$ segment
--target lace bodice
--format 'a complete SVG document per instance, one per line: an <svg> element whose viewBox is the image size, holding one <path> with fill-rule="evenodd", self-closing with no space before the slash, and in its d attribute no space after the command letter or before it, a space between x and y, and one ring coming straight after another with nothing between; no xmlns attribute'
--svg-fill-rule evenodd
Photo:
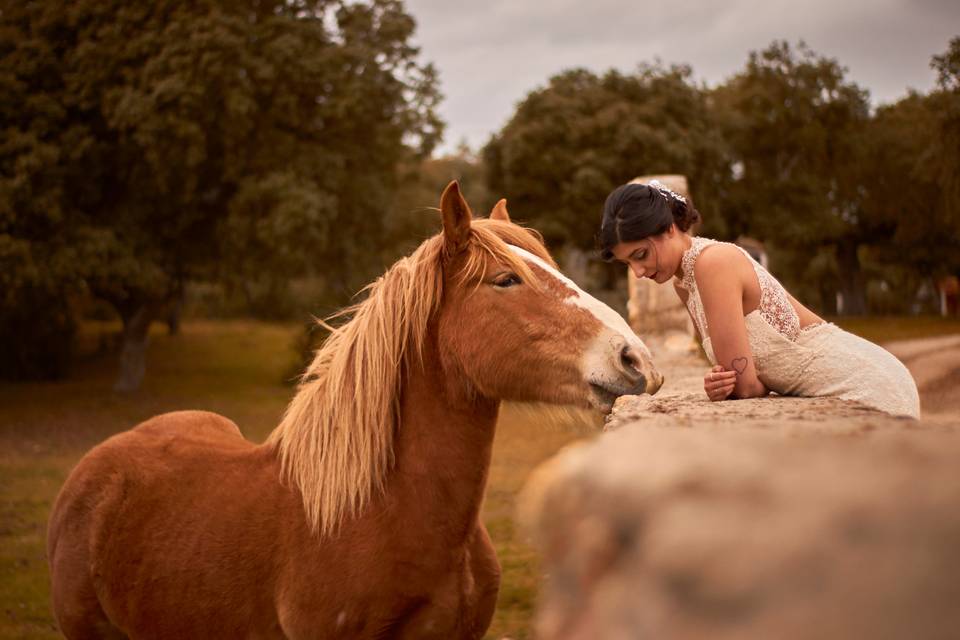
<svg viewBox="0 0 960 640"><path fill-rule="evenodd" d="M753 267L758 280L760 291L760 302L757 310L763 319L780 334L792 341L796 340L800 333L800 324L799 317L790 302L784 288L768 271L741 248L736 247L746 255ZM681 266L682 277L679 286L689 292L686 303L696 324L702 340L706 340L709 336L706 318L694 274L694 267L697 259L706 247L717 244L728 244L705 238L693 237L691 247L682 255Z"/></svg>

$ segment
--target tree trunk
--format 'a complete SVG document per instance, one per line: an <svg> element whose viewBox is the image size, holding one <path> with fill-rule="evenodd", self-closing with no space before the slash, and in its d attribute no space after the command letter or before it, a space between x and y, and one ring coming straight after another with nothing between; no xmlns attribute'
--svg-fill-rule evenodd
<svg viewBox="0 0 960 640"><path fill-rule="evenodd" d="M825 315L832 316L838 315L837 300L837 291L828 280L825 279L820 282L818 287L820 298L820 313Z"/></svg>
<svg viewBox="0 0 960 640"><path fill-rule="evenodd" d="M184 296L182 292L175 296L174 300L169 305L166 311L166 322L168 329L168 334L171 336L179 335L180 329L182 311L184 304Z"/></svg>
<svg viewBox="0 0 960 640"><path fill-rule="evenodd" d="M839 269L840 289L843 299L842 315L866 315L865 281L858 255L858 244L851 242L838 244L836 252L836 256Z"/></svg>
<svg viewBox="0 0 960 640"><path fill-rule="evenodd" d="M138 306L131 315L122 317L124 324L118 376L114 386L115 391L124 393L136 391L140 387L145 371L145 354L148 342L148 336L149 328L156 314L156 306L147 302Z"/></svg>

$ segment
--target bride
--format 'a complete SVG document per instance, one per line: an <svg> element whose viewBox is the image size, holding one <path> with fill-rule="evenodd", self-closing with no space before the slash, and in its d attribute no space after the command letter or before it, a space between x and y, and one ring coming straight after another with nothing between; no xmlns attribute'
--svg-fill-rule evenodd
<svg viewBox="0 0 960 640"><path fill-rule="evenodd" d="M647 277L661 284L670 280L692 317L704 349L713 366L704 376L704 388L710 400L761 397L772 391L782 395L827 396L853 400L891 414L920 418L919 398L915 382L904 365L886 350L821 319L790 295L774 277L737 245L689 235L688 231L700 215L685 199L654 180L647 184L626 184L615 189L606 199L599 238L603 259L622 261L640 278Z"/></svg>

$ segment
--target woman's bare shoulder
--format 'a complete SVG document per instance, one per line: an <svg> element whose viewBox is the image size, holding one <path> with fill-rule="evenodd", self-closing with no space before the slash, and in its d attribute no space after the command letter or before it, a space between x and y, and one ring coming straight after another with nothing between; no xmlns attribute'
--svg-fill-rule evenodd
<svg viewBox="0 0 960 640"><path fill-rule="evenodd" d="M713 283L728 283L741 280L741 278L752 273L752 267L747 256L735 245L724 243L718 243L705 248L694 264L694 275L699 287Z"/></svg>

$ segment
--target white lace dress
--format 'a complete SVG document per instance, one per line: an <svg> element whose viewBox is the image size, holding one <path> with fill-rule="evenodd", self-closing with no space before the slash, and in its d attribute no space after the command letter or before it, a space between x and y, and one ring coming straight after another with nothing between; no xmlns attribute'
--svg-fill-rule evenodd
<svg viewBox="0 0 960 640"><path fill-rule="evenodd" d="M799 318L780 283L744 251L753 266L757 276L761 294L759 307L744 317L748 337L758 377L768 389L782 395L818 397L836 397L855 401L891 414L920 418L919 397L915 382L906 367L893 355L881 347L841 329L832 323L820 322L800 329ZM679 286L688 292L687 305L703 341L704 350L712 363L717 364L710 340L706 318L694 276L694 264L704 248L719 242L697 236L682 258L682 277Z"/></svg>

